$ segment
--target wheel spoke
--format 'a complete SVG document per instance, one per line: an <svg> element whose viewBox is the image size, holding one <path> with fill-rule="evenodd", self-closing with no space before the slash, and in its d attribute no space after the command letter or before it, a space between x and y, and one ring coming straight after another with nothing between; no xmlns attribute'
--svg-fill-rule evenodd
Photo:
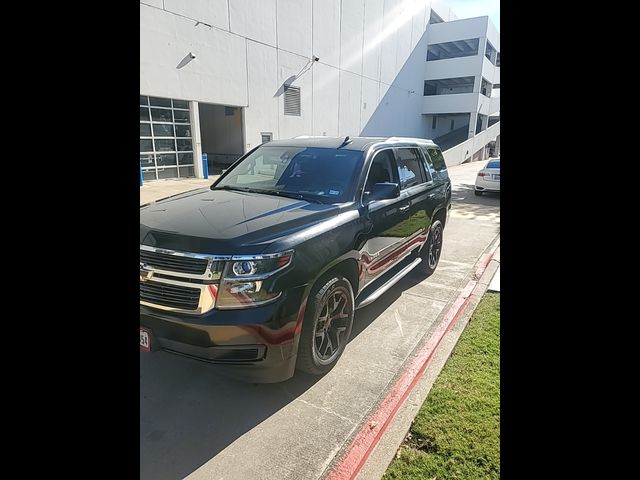
<svg viewBox="0 0 640 480"><path fill-rule="evenodd" d="M328 331L326 336L327 342L327 344L324 350L323 354L325 357L330 356L333 352L333 344L331 338L331 336L329 332ZM329 351L329 355L327 355L327 350Z"/></svg>
<svg viewBox="0 0 640 480"><path fill-rule="evenodd" d="M340 346L341 340L343 335L346 330L346 326L342 327L336 327L335 330L336 342L337 346L336 348L337 350Z"/></svg>

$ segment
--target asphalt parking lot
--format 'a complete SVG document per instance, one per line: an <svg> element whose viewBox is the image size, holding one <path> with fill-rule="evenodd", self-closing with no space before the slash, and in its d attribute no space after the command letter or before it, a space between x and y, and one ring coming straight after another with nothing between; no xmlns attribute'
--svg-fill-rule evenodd
<svg viewBox="0 0 640 480"><path fill-rule="evenodd" d="M329 465L396 377L407 359L459 293L478 259L500 233L500 195L474 196L473 188L476 172L484 166L484 161L450 168L453 185L453 204L451 216L445 230L442 255L437 272L426 281L411 273L370 306L357 311L351 340L337 366L325 377L314 377L300 373L285 383L261 385L242 383L224 377L209 365L162 353L140 354L140 474L142 479L175 479L187 477L194 479L321 479Z"/></svg>

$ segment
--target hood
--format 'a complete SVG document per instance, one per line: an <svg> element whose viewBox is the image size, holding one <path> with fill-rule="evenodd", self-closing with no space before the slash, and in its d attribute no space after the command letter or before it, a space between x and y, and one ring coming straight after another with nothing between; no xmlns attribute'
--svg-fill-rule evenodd
<svg viewBox="0 0 640 480"><path fill-rule="evenodd" d="M300 200L261 194L203 188L178 195L146 205L140 209L140 244L181 251L216 254L256 254L265 251L272 242L335 215L340 209L337 205L311 203Z"/></svg>

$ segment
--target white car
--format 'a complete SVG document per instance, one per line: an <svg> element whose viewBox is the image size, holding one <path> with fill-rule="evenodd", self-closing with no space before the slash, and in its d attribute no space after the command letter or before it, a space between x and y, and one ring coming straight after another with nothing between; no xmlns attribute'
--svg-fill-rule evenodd
<svg viewBox="0 0 640 480"><path fill-rule="evenodd" d="M476 179L474 192L476 195L480 195L484 192L500 192L500 158L490 160L484 168L478 172Z"/></svg>

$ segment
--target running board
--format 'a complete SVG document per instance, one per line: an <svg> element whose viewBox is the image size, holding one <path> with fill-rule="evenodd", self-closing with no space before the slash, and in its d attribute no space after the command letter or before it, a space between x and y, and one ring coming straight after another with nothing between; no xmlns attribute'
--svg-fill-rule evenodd
<svg viewBox="0 0 640 480"><path fill-rule="evenodd" d="M357 303L356 309L358 309L368 305L372 303L376 300L381 296L399 281L407 274L417 266L422 261L422 257L418 257L411 263L405 267L392 277L384 284L372 293L361 302Z"/></svg>

